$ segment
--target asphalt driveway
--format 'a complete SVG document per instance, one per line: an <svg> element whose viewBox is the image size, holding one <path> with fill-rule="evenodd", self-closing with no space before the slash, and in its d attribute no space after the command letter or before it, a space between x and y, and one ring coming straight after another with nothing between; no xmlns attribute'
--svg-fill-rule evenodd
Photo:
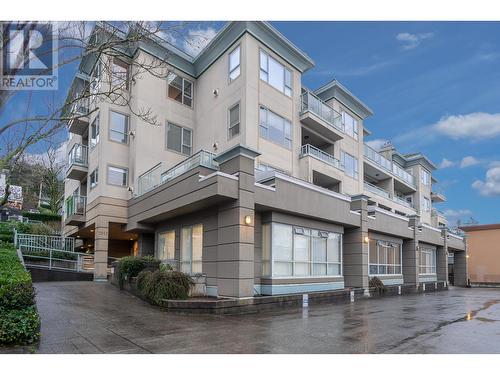
<svg viewBox="0 0 500 375"><path fill-rule="evenodd" d="M82 282L36 283L37 303L42 321L42 337L37 352L42 353L500 353L500 289L468 289L456 288L441 292L363 300L344 304L324 304L306 308L283 309L258 314L234 316L199 316L168 314L106 283Z"/></svg>

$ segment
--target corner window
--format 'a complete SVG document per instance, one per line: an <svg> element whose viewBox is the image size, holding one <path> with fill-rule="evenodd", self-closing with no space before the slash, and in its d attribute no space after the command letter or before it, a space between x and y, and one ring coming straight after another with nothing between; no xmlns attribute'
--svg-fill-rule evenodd
<svg viewBox="0 0 500 375"><path fill-rule="evenodd" d="M345 133L357 140L359 139L358 122L355 118L346 112L342 110L342 120L344 127L344 129Z"/></svg>
<svg viewBox="0 0 500 375"><path fill-rule="evenodd" d="M240 105L239 103L232 106L229 110L229 123L228 134L228 138L232 138L234 137L240 133Z"/></svg>
<svg viewBox="0 0 500 375"><path fill-rule="evenodd" d="M90 189L94 188L98 183L98 168L96 168L92 173L91 171L90 178Z"/></svg>
<svg viewBox="0 0 500 375"><path fill-rule="evenodd" d="M90 128L90 148L93 149L99 142L99 114L97 114L97 115L93 121Z"/></svg>
<svg viewBox="0 0 500 375"><path fill-rule="evenodd" d="M431 210L431 202L429 198L425 197L423 197L423 202L422 200L423 208L426 212L430 212Z"/></svg>
<svg viewBox="0 0 500 375"><path fill-rule="evenodd" d="M401 246L400 244L374 240L370 240L369 247L369 275L400 275L402 272L402 261Z"/></svg>
<svg viewBox="0 0 500 375"><path fill-rule="evenodd" d="M260 136L273 142L280 144L289 149L291 149L292 145L292 126L290 122L284 118L276 114L265 107L261 106L260 109L260 120L259 122Z"/></svg>
<svg viewBox="0 0 500 375"><path fill-rule="evenodd" d="M169 264L175 269L177 268L177 263L175 259L175 230L171 230L166 232L160 233L158 237L158 241L157 258L164 263Z"/></svg>
<svg viewBox="0 0 500 375"><path fill-rule="evenodd" d="M345 173L349 176L357 179L358 177L358 159L351 155L347 153L342 151L341 154L341 160L342 166L344 169Z"/></svg>
<svg viewBox="0 0 500 375"><path fill-rule="evenodd" d="M230 82L234 80L238 77L239 77L241 69L240 68L240 46L237 46L229 55L229 78Z"/></svg>
<svg viewBox="0 0 500 375"><path fill-rule="evenodd" d="M290 70L285 67L280 63L262 50L260 52L260 79L282 92L286 95L290 97L292 96L292 75Z"/></svg>
<svg viewBox="0 0 500 375"><path fill-rule="evenodd" d="M175 151L189 156L192 152L192 132L191 130L171 123L167 123L167 139L166 141L167 145L167 149Z"/></svg>
<svg viewBox="0 0 500 375"><path fill-rule="evenodd" d="M419 263L420 270L420 274L435 274L436 272L436 250L434 249L421 248L420 251L420 265Z"/></svg>
<svg viewBox="0 0 500 375"><path fill-rule="evenodd" d="M192 82L179 76L173 72L169 72L167 75L168 93L168 97L174 100L191 107L193 99L193 86Z"/></svg>
<svg viewBox="0 0 500 375"><path fill-rule="evenodd" d="M115 167L111 166L108 166L107 180L108 184L112 185L123 186L127 186L128 176L128 170L124 168Z"/></svg>
<svg viewBox="0 0 500 375"><path fill-rule="evenodd" d="M201 223L193 226L183 227L181 232L181 243L180 266L180 271L190 274L202 273L202 259L203 237L203 227Z"/></svg>
<svg viewBox="0 0 500 375"><path fill-rule="evenodd" d="M421 179L422 184L426 186L428 186L430 183L430 173L425 170L422 170Z"/></svg>
<svg viewBox="0 0 500 375"><path fill-rule="evenodd" d="M128 143L129 122L129 118L128 116L114 111L110 111L109 137L113 141L126 144Z"/></svg>
<svg viewBox="0 0 500 375"><path fill-rule="evenodd" d="M129 87L129 65L118 59L114 57L112 67L112 77L111 81L112 85L112 88L122 88L128 91Z"/></svg>

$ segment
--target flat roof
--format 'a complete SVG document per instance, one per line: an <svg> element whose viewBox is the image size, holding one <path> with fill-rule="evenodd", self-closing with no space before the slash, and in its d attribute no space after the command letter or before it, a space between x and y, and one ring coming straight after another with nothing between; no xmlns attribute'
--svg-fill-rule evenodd
<svg viewBox="0 0 500 375"><path fill-rule="evenodd" d="M459 228L464 231L467 232L478 231L485 230L489 230L500 229L500 223L496 223L494 224L472 225L460 226Z"/></svg>

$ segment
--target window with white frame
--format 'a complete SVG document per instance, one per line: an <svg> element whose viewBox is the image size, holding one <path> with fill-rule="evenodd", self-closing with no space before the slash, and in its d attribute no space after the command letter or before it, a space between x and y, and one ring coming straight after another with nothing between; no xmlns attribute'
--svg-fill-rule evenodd
<svg viewBox="0 0 500 375"><path fill-rule="evenodd" d="M95 147L99 142L99 115L98 113L92 122L90 128L90 147L91 149Z"/></svg>
<svg viewBox="0 0 500 375"><path fill-rule="evenodd" d="M290 70L285 67L280 63L265 52L261 50L260 53L260 79L282 92L287 96L291 97L292 93L292 74Z"/></svg>
<svg viewBox="0 0 500 375"><path fill-rule="evenodd" d="M95 168L90 174L90 189L94 188L98 183L98 168Z"/></svg>
<svg viewBox="0 0 500 375"><path fill-rule="evenodd" d="M263 224L263 237L262 268L263 276L280 277L305 277L338 276L342 275L342 234L294 226L278 223Z"/></svg>
<svg viewBox="0 0 500 375"><path fill-rule="evenodd" d="M228 138L232 138L234 137L240 133L240 104L238 103L234 105L229 109L229 121L228 134Z"/></svg>
<svg viewBox="0 0 500 375"><path fill-rule="evenodd" d="M112 88L121 88L127 90L129 89L129 65L122 61L114 57L112 65L112 73L111 71L112 77L111 81L112 85Z"/></svg>
<svg viewBox="0 0 500 375"><path fill-rule="evenodd" d="M239 77L241 69L240 68L240 50L241 52L240 46L237 46L229 55L229 78L230 82L234 80L238 77Z"/></svg>
<svg viewBox="0 0 500 375"><path fill-rule="evenodd" d="M203 237L203 227L201 223L196 225L183 227L181 230L181 243L180 266L180 271L189 274L202 273L202 259Z"/></svg>
<svg viewBox="0 0 500 375"><path fill-rule="evenodd" d="M167 123L166 142L167 149L175 151L189 156L192 152L192 133L191 129L185 128L171 123Z"/></svg>
<svg viewBox="0 0 500 375"><path fill-rule="evenodd" d="M174 100L191 107L193 100L193 83L190 81L180 76L173 72L169 72L167 75L168 97Z"/></svg>
<svg viewBox="0 0 500 375"><path fill-rule="evenodd" d="M128 116L114 111L110 111L109 137L113 141L126 144L128 143L129 123L129 118Z"/></svg>
<svg viewBox="0 0 500 375"><path fill-rule="evenodd" d="M384 241L370 240L369 247L369 275L400 275L402 272L402 252L401 244Z"/></svg>
<svg viewBox="0 0 500 375"><path fill-rule="evenodd" d="M291 122L284 118L276 114L265 107L261 106L260 108L259 131L261 137L270 140L287 148L291 150L292 144L292 127Z"/></svg>
<svg viewBox="0 0 500 375"><path fill-rule="evenodd" d="M422 170L421 176L421 180L422 184L428 186L430 183L430 173L425 170Z"/></svg>
<svg viewBox="0 0 500 375"><path fill-rule="evenodd" d="M128 170L125 168L116 167L112 166L108 166L107 175L107 183L111 185L123 186L127 186L128 178Z"/></svg>
<svg viewBox="0 0 500 375"><path fill-rule="evenodd" d="M429 198L425 197L423 197L422 203L424 211L429 212L431 211L431 200Z"/></svg>
<svg viewBox="0 0 500 375"><path fill-rule="evenodd" d="M344 125L344 129L345 133L349 135L355 139L358 140L359 136L358 125L358 121L352 116L348 113L344 111L342 111L342 121Z"/></svg>
<svg viewBox="0 0 500 375"><path fill-rule="evenodd" d="M342 151L341 154L341 162L345 172L348 176L355 178L358 178L358 159L348 153Z"/></svg>
<svg viewBox="0 0 500 375"><path fill-rule="evenodd" d="M170 230L165 232L159 233L158 237L158 241L157 258L164 263L169 264L175 269L177 268L177 263L175 259L175 230Z"/></svg>
<svg viewBox="0 0 500 375"><path fill-rule="evenodd" d="M436 249L424 248L420 247L420 265L419 263L420 270L420 274L435 274L436 272Z"/></svg>

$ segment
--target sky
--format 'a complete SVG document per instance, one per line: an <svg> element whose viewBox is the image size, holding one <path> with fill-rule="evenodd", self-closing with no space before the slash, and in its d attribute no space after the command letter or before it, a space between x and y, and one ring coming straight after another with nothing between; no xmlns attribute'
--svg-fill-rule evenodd
<svg viewBox="0 0 500 375"><path fill-rule="evenodd" d="M448 201L434 205L446 214L452 224L459 218L465 223L471 217L483 224L500 222L500 39L500 22L270 22L285 36L314 60L316 66L303 75L303 84L312 90L336 78L373 110L374 114L363 123L373 134L365 140L375 148L389 140L403 153L422 152L440 168L432 174L439 180L433 189L446 195ZM173 35L169 41L194 56L212 38L223 22L198 23L184 33L191 38L190 44ZM31 109L42 111L51 96L64 97L76 69L76 63L61 68L59 72L59 90L49 95L33 95ZM9 110L0 114L0 122L6 121L12 114L23 110L28 96L23 94L15 96L9 104ZM30 151L37 154L42 146L37 146Z"/></svg>

